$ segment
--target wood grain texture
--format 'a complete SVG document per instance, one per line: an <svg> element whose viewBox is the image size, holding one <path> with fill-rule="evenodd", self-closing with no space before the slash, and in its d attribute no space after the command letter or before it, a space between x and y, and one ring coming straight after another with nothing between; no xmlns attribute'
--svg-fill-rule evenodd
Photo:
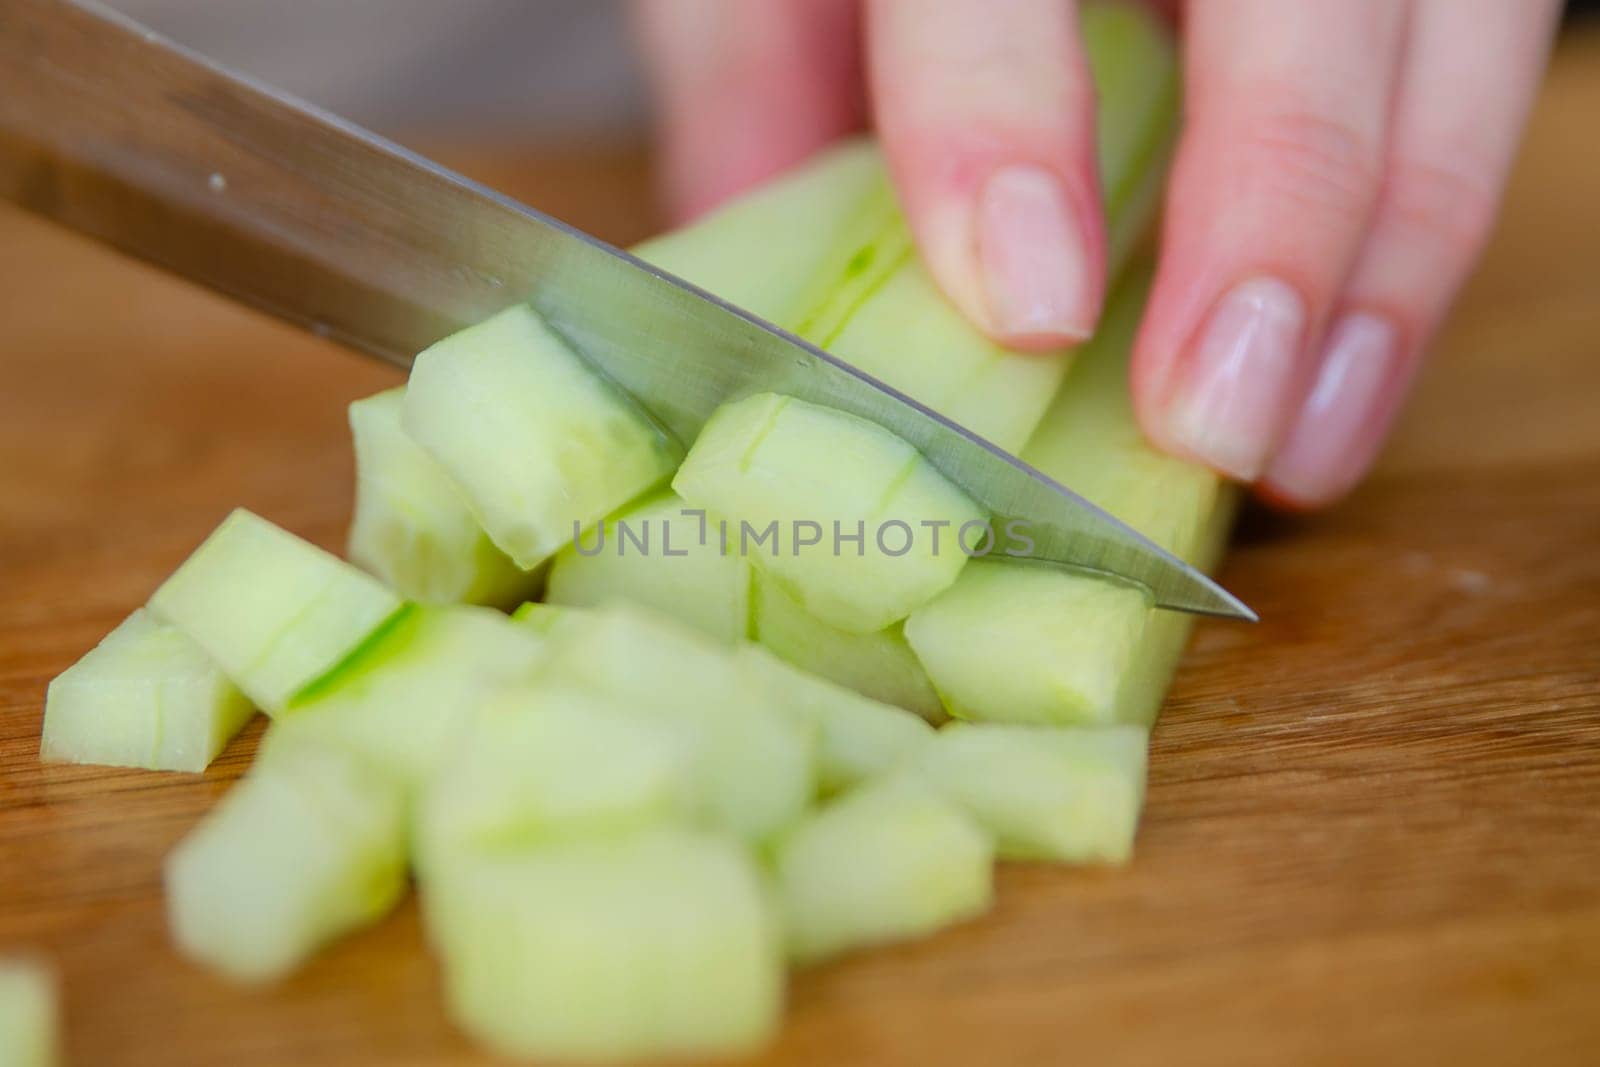
<svg viewBox="0 0 1600 1067"><path fill-rule="evenodd" d="M795 979L789 1024L767 1062L1333 1064L1376 1061L1575 1064L1600 1062L1600 301L1600 170L1592 129L1600 104L1600 36L1566 44L1535 119L1504 222L1379 473L1340 509L1308 520L1251 515L1222 577L1264 617L1260 626L1203 625L1154 738L1149 806L1133 865L1106 873L1008 865L993 916L914 946L862 954ZM259 722L201 777L39 765L35 755L45 685L134 607L231 506L244 504L330 547L341 542L352 486L343 407L398 376L15 214L0 211L0 897L0 948L52 958L64 977L69 1053L89 1064L476 1063L473 1048L447 1025L413 909L331 950L289 983L264 993L234 989L178 959L165 936L158 876L162 857L249 761ZM582 225L624 242L646 231L641 163L626 153L468 168Z"/></svg>

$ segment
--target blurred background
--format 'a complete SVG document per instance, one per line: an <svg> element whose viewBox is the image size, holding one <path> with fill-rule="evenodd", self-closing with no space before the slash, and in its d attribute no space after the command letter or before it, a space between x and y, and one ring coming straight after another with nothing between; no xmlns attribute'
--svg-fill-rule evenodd
<svg viewBox="0 0 1600 1067"><path fill-rule="evenodd" d="M628 34L628 4L622 0L292 0L109 0L110 4L182 44L380 132L459 142L613 140L639 136L647 125L646 94Z"/></svg>
<svg viewBox="0 0 1600 1067"><path fill-rule="evenodd" d="M626 0L265 0L108 0L113 5L183 44L385 134L464 144L476 142L613 142L642 135L649 115L645 89L631 46ZM1600 0L1571 3L1569 18L1600 14Z"/></svg>

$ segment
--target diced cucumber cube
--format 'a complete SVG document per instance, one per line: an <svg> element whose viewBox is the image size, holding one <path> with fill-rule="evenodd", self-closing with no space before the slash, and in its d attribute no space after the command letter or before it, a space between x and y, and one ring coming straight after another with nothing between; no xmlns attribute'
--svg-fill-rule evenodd
<svg viewBox="0 0 1600 1067"><path fill-rule="evenodd" d="M178 946L187 956L241 982L267 982L288 974L325 942L383 917L399 898L405 883L405 804L399 785L343 752L307 744L261 759L168 857L165 870L169 923Z"/></svg>
<svg viewBox="0 0 1600 1067"><path fill-rule="evenodd" d="M673 819L686 820L693 809L692 752L675 732L639 716L619 713L576 690L523 687L507 689L488 703L423 792L418 818L418 869L437 870L462 851L513 848L557 840L598 837Z"/></svg>
<svg viewBox="0 0 1600 1067"><path fill-rule="evenodd" d="M371 576L242 508L233 511L152 596L148 605L154 614L191 637L256 706L271 714L278 714L297 693L325 673L397 611L402 601Z"/></svg>
<svg viewBox="0 0 1600 1067"><path fill-rule="evenodd" d="M1119 694L1151 609L1142 591L1081 575L1000 561L974 560L958 583L907 621L905 634L936 683L949 711L957 717L1051 724L1114 722ZM960 674L964 666L981 673ZM1004 615L996 616L997 605L1004 605Z"/></svg>
<svg viewBox="0 0 1600 1067"><path fill-rule="evenodd" d="M522 570L494 545L473 515L461 493L442 468L402 430L405 388L399 387L353 402L348 411L356 462L356 493L348 550L349 558L408 599L424 603L478 603L508 608L536 594L539 574Z"/></svg>
<svg viewBox="0 0 1600 1067"><path fill-rule="evenodd" d="M788 664L757 645L743 645L736 651L743 667L752 673L758 685L771 685L776 706L787 709L817 731L817 778L820 791L831 793L890 770L931 740L935 732L924 719L905 709L882 703Z"/></svg>
<svg viewBox="0 0 1600 1067"><path fill-rule="evenodd" d="M339 667L302 694L282 715L263 743L265 748L308 739L356 754L413 789L425 782L488 697L502 687L532 678L542 664L544 643L532 630L491 609L472 606L411 606Z"/></svg>
<svg viewBox="0 0 1600 1067"><path fill-rule="evenodd" d="M692 514L688 504L669 491L635 504L603 520L603 525L562 550L552 562L546 599L555 604L590 608L629 600L670 616L728 644L748 639L750 612L750 567L737 553L722 553L717 517Z"/></svg>
<svg viewBox="0 0 1600 1067"><path fill-rule="evenodd" d="M139 608L88 653L49 684L40 751L43 760L196 772L203 770L254 713L250 703L194 641L179 630Z"/></svg>
<svg viewBox="0 0 1600 1067"><path fill-rule="evenodd" d="M811 815L777 842L775 868L790 953L801 962L815 961L856 947L917 937L983 913L991 905L993 846L987 833L963 811L912 779L897 777L860 786Z"/></svg>
<svg viewBox="0 0 1600 1067"><path fill-rule="evenodd" d="M913 774L969 813L993 835L1000 859L1048 860L1072 863L1122 863L1130 857L1144 797L1148 730L1137 725L1063 728L984 724L953 724L942 729L935 740L918 751Z"/></svg>
<svg viewBox="0 0 1600 1067"><path fill-rule="evenodd" d="M877 425L851 415L775 394L759 394L720 408L708 422L674 479L673 488L687 501L727 517L735 550L779 582L800 604L823 621L855 633L871 633L892 624L951 584L967 559L958 542L963 527L976 545L986 516L909 445Z"/></svg>
<svg viewBox="0 0 1600 1067"><path fill-rule="evenodd" d="M906 708L932 722L943 721L945 711L925 669L907 642L900 622L872 634L855 634L834 627L810 614L769 577L755 574L752 591L756 640L782 659L810 673L855 690L878 701Z"/></svg>
<svg viewBox="0 0 1600 1067"><path fill-rule="evenodd" d="M42 964L16 959L0 959L0 1067L54 1067L59 1061L57 992L54 977Z"/></svg>
<svg viewBox="0 0 1600 1067"><path fill-rule="evenodd" d="M700 818L709 825L757 842L800 817L815 795L816 727L778 706L770 687L751 678L729 650L698 633L644 609L616 606L592 611L577 611L554 630L539 684L559 689L575 688L621 713L635 715L673 730L693 752Z"/></svg>
<svg viewBox="0 0 1600 1067"><path fill-rule="evenodd" d="M452 868L445 882L426 881L422 893L445 895L429 907L430 937L441 951L449 1009L463 1028L504 1056L584 1060L629 1058L646 1055L710 1056L749 1051L774 1034L780 1018L784 980L781 934L758 871L743 849L721 837L680 829L660 829L622 836L553 844L516 853L477 855Z"/></svg>
<svg viewBox="0 0 1600 1067"><path fill-rule="evenodd" d="M403 425L407 434L440 463L458 486L491 539L520 567L533 568L574 538L574 533L667 479L675 465L679 449L633 403L599 377L529 307L519 305L438 342L417 357L405 395Z"/></svg>

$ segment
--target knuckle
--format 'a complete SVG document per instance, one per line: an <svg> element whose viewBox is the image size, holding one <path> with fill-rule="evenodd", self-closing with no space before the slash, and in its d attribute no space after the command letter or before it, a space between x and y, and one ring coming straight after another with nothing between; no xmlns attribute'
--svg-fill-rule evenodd
<svg viewBox="0 0 1600 1067"><path fill-rule="evenodd" d="M1478 254L1491 229L1498 199L1496 184L1488 168L1475 165L1464 153L1446 162L1436 157L1400 155L1393 162L1381 196L1379 224L1442 246L1448 254L1469 258Z"/></svg>
<svg viewBox="0 0 1600 1067"><path fill-rule="evenodd" d="M1367 216L1376 197L1381 173L1380 148L1373 136L1322 108L1298 106L1277 106L1246 122L1238 140L1253 181L1267 194L1317 216L1353 223Z"/></svg>

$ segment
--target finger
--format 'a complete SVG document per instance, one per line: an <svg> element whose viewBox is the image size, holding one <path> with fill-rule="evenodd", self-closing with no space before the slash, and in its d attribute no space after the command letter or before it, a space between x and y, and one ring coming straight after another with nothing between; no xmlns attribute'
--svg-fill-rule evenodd
<svg viewBox="0 0 1600 1067"><path fill-rule="evenodd" d="M1266 0L1212 0L1187 8L1187 120L1169 189L1159 271L1135 350L1132 387L1142 426L1155 443L1244 481L1257 479L1284 432L1312 373L1308 354L1359 248L1377 193L1389 105L1404 33L1404 5L1387 0L1308 4Z"/></svg>
<svg viewBox="0 0 1600 1067"><path fill-rule="evenodd" d="M1538 86L1560 4L1552 0L1510 5L1500 0L1422 0L1415 9L1406 60L1394 112L1385 177L1372 226L1341 300L1341 309L1322 352L1320 372L1283 447L1270 466L1265 481L1268 495L1299 506L1323 505L1350 489L1373 462L1429 343L1489 233L1525 117Z"/></svg>
<svg viewBox="0 0 1600 1067"><path fill-rule="evenodd" d="M679 219L687 219L796 164L826 144L860 127L864 115L857 0L644 0L636 5L636 26L657 105L665 192L670 211Z"/></svg>
<svg viewBox="0 0 1600 1067"><path fill-rule="evenodd" d="M968 318L995 338L1014 347L1039 348L1080 340L1093 331L1103 296L1104 229L1094 157L1093 87L1080 43L1074 4L1060 0L867 0L868 75L879 135L910 226L934 279Z"/></svg>

